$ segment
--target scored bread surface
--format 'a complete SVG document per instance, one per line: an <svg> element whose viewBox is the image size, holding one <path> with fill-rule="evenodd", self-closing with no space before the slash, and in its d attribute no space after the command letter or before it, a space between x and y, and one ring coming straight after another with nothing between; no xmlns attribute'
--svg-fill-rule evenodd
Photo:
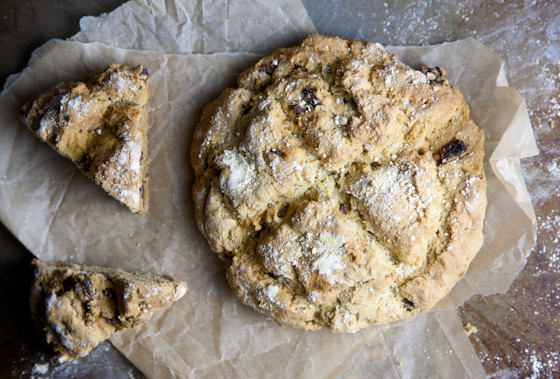
<svg viewBox="0 0 560 379"><path fill-rule="evenodd" d="M464 274L482 243L482 230L486 204L486 183L483 167L484 132L471 121L467 103L457 88L449 84L441 67L412 70L378 44L311 34L297 47L278 49L239 75L237 89L227 89L205 108L194 135L190 158L196 175L193 193L198 225L213 250L226 262L228 282L239 299L278 323L308 329L325 327L338 332L354 331L368 325L404 319L432 308Z"/></svg>

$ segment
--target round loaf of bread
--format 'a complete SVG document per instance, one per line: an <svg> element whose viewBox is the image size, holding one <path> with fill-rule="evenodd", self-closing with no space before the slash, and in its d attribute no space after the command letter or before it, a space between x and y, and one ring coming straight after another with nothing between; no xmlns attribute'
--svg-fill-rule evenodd
<svg viewBox="0 0 560 379"><path fill-rule="evenodd" d="M482 231L486 205L486 182L483 167L484 132L470 120L468 104L455 86L449 84L444 70L438 67L414 70L376 43L352 41L330 36L310 35L299 46L276 50L239 75L237 89L227 89L205 108L194 135L191 158L196 177L193 193L198 225L211 247L227 265L227 279L238 298L277 323L308 329L326 327L337 332L352 332L368 325L404 319L432 308L464 274L482 243Z"/></svg>

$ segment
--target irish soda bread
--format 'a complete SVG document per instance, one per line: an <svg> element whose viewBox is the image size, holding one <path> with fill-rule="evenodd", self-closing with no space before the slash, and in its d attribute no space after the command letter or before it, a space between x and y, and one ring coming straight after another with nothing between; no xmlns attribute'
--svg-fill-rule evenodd
<svg viewBox="0 0 560 379"><path fill-rule="evenodd" d="M97 75L87 82L60 83L54 87L42 93L22 108L23 123L41 139L78 166L83 173L92 179L108 193L124 204L134 213L147 213L149 201L149 186L148 165L149 161L148 138L149 118L148 114L149 84L148 70L144 66L130 67L112 63L103 73Z"/></svg>
<svg viewBox="0 0 560 379"><path fill-rule="evenodd" d="M468 105L457 88L447 82L444 70L438 67L414 70L376 44L313 34L296 47L277 50L238 76L237 89L227 89L205 109L194 136L191 154L196 180L193 191L198 225L211 247L227 263L227 278L237 297L279 324L311 329L326 327L338 332L354 331L371 324L400 320L430 309L462 277L480 247L486 203L483 163L484 134L470 119Z"/></svg>
<svg viewBox="0 0 560 379"><path fill-rule="evenodd" d="M152 274L128 273L123 270L61 262L45 262L34 259L32 263L35 277L32 285L31 296L31 306L34 319L38 327L44 334L45 339L58 353L61 361L70 360L84 356L102 341L108 338L113 333L122 329L135 327L145 322L151 318L155 310L166 306L181 298L187 291L186 283L166 279Z"/></svg>

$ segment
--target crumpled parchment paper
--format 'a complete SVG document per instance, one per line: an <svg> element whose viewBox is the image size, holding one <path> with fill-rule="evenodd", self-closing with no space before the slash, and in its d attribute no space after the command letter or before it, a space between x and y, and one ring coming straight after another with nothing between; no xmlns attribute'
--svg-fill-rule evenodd
<svg viewBox="0 0 560 379"><path fill-rule="evenodd" d="M81 42L102 42L115 47L130 49L151 50L168 53L182 54L197 53L233 52L269 53L272 48L297 44L304 35L316 31L301 1L297 0L280 0L270 1L258 0L228 1L188 0L135 0L126 3L112 12L98 17L85 17L80 20L81 31L70 39Z"/></svg>
<svg viewBox="0 0 560 379"><path fill-rule="evenodd" d="M216 41L214 52L193 46L175 49L170 41L183 18L166 16L173 9L197 26L187 30L200 41L211 40L216 30L196 21L200 12L212 2L170 0L148 9L141 0L124 5L132 8L119 16L122 7L99 19L84 19L81 26L86 30L106 29L108 43L118 45L123 42L105 26L132 12L144 12L140 18L126 18L128 40L152 41L122 45L156 51L125 50L101 43L85 43L89 38L103 40L99 34L94 38L84 30L75 37L81 41L51 41L35 52L27 69L10 80L0 99L0 219L38 258L68 260L166 274L187 282L191 290L179 302L157 313L151 321L137 329L117 333L110 340L149 377L243 377L284 376L288 377L365 376L375 373L385 377L481 377L485 374L454 309L472 295L504 292L524 265L535 238L536 221L519 167L520 158L538 154L523 98L507 85L499 57L473 39L429 47L395 47L388 49L413 67L440 65L447 70L450 83L456 83L470 103L473 120L486 131L486 171L488 178L488 208L485 226L485 243L465 277L432 311L396 325L375 326L353 334L333 334L327 331L312 332L279 327L237 301L226 283L223 266L199 233L194 218L191 188L194 179L188 158L192 134L202 108L227 86L232 86L236 75L259 57L246 52L261 52L260 40L236 31L234 19ZM151 150L152 202L148 216L134 215L103 192L72 165L40 141L19 122L17 111L24 101L57 82L83 79L113 62L147 65L152 77L150 146ZM276 19L289 29L294 16L286 11ZM211 24L227 23L228 13L218 12ZM310 26L302 26L285 35L287 41ZM175 46L180 46L187 36L180 33ZM157 48L160 34L168 45ZM268 52L284 40L263 47ZM259 35L259 25L251 25L253 32ZM187 54L191 52L209 52L213 54Z"/></svg>

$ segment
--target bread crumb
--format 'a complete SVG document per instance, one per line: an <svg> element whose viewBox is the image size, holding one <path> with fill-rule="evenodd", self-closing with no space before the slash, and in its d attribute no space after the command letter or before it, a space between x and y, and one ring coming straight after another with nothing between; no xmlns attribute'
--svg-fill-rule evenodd
<svg viewBox="0 0 560 379"><path fill-rule="evenodd" d="M398 364L400 367L403 367L404 365L405 364L401 361L399 361Z"/></svg>
<svg viewBox="0 0 560 379"><path fill-rule="evenodd" d="M32 372L33 374L44 375L48 372L49 368L49 363L39 364L41 363L37 363L33 365Z"/></svg>
<svg viewBox="0 0 560 379"><path fill-rule="evenodd" d="M478 330L475 326L470 324L471 323L468 323L464 325L464 329L468 337L470 335L478 332Z"/></svg>

